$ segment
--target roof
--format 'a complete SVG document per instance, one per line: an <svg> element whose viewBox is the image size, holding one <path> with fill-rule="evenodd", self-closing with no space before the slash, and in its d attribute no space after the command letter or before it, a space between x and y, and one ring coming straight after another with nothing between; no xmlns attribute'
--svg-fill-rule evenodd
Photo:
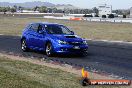
<svg viewBox="0 0 132 88"><path fill-rule="evenodd" d="M29 24L35 24L35 23L47 25L63 25L61 24L56 23L44 22L34 22Z"/></svg>

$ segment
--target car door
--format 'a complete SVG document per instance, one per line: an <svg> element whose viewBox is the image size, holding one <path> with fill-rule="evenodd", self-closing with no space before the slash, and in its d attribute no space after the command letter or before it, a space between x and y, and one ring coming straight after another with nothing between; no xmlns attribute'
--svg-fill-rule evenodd
<svg viewBox="0 0 132 88"><path fill-rule="evenodd" d="M39 24L38 27L35 38L35 43L37 48L38 47L39 50L43 50L44 49L45 41L45 34L43 25Z"/></svg>
<svg viewBox="0 0 132 88"><path fill-rule="evenodd" d="M28 35L28 39L30 46L31 49L33 49L37 46L35 46L35 41L34 41L37 29L37 24L32 24L29 30Z"/></svg>
<svg viewBox="0 0 132 88"><path fill-rule="evenodd" d="M44 45L45 41L44 42L45 36L43 33L39 33L40 30L43 30L43 26L41 24L37 23L35 25L34 23L32 27L33 31L29 33L32 33L30 34L31 36L31 40L33 48L34 49L39 50L43 50Z"/></svg>

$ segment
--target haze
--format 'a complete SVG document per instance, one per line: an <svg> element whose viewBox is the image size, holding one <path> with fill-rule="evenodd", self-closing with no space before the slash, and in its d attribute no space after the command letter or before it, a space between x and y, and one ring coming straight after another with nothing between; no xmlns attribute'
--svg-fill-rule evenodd
<svg viewBox="0 0 132 88"><path fill-rule="evenodd" d="M49 2L55 4L71 4L78 7L83 8L91 8L96 7L100 4L109 4L113 6L113 9L130 9L128 8L132 7L132 0L22 0L24 1L16 0L0 0L0 2L7 2L16 3L27 2L36 1Z"/></svg>

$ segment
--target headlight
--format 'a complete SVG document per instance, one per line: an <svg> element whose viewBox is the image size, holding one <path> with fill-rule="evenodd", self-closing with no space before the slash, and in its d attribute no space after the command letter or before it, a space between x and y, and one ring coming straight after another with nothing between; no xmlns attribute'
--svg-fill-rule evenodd
<svg viewBox="0 0 132 88"><path fill-rule="evenodd" d="M83 41L83 44L87 44L87 41Z"/></svg>
<svg viewBox="0 0 132 88"><path fill-rule="evenodd" d="M60 40L58 40L58 43L61 44L68 44L68 42Z"/></svg>

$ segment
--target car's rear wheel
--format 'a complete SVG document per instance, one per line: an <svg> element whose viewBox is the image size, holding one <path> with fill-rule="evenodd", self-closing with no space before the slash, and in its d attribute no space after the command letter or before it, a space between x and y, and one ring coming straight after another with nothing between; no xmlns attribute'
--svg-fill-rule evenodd
<svg viewBox="0 0 132 88"><path fill-rule="evenodd" d="M26 45L26 40L24 39L22 39L21 44L21 48L23 52L27 52L28 50L27 43Z"/></svg>
<svg viewBox="0 0 132 88"><path fill-rule="evenodd" d="M51 43L47 43L46 46L46 55L50 57L51 56L53 55L52 51L53 49Z"/></svg>

